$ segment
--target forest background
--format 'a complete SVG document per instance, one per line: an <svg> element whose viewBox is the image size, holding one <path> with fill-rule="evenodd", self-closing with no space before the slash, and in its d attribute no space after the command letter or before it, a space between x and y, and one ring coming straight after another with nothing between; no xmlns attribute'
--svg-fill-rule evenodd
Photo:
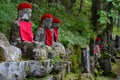
<svg viewBox="0 0 120 80"><path fill-rule="evenodd" d="M109 30L113 37L117 36L115 35L120 35L119 26L120 28L120 23L119 19L120 13L120 1L118 0L0 0L0 32L4 33L8 38L9 40L9 35L12 24L17 18L18 12L17 8L18 4L22 2L27 1L31 3L33 7L32 16L31 22L33 22L33 31L35 35L36 33L37 27L38 27L40 23L41 17L44 13L51 13L56 17L60 18L61 22L61 25L59 31L59 42L63 43L65 45L71 44L72 45L76 45L83 46L90 43L90 39L94 39L99 35L103 33L107 33Z"/></svg>

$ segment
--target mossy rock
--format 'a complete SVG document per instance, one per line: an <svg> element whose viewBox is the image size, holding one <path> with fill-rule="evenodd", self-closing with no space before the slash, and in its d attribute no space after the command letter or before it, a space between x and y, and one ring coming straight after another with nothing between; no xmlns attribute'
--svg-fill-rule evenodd
<svg viewBox="0 0 120 80"><path fill-rule="evenodd" d="M116 51L114 54L116 58L120 59L120 53Z"/></svg>
<svg viewBox="0 0 120 80"><path fill-rule="evenodd" d="M68 73L64 79L65 80L80 80L79 77L80 79L80 75L78 74L72 73Z"/></svg>
<svg viewBox="0 0 120 80"><path fill-rule="evenodd" d="M72 66L71 70L72 68L72 72L77 73L81 73L81 67L80 69L81 61L81 50L79 46L75 46L74 49L74 53L68 56L68 60L70 60L72 64L71 68Z"/></svg>
<svg viewBox="0 0 120 80"><path fill-rule="evenodd" d="M28 73L30 72L30 67L26 62L24 67L27 74Z"/></svg>
<svg viewBox="0 0 120 80"><path fill-rule="evenodd" d="M6 61L5 53L4 49L0 46L0 62L5 61Z"/></svg>
<svg viewBox="0 0 120 80"><path fill-rule="evenodd" d="M71 53L74 53L74 47L73 46L69 44L68 46L67 44L67 48L70 49Z"/></svg>
<svg viewBox="0 0 120 80"><path fill-rule="evenodd" d="M56 56L52 59L56 62L54 63L59 63L63 61L59 56Z"/></svg>
<svg viewBox="0 0 120 80"><path fill-rule="evenodd" d="M40 80L40 79L32 77L28 78L23 79L25 80Z"/></svg>
<svg viewBox="0 0 120 80"><path fill-rule="evenodd" d="M22 56L23 59L34 60L35 58L34 59L35 55L36 54L40 51L36 51L36 53L34 50L36 46L34 43L23 43L22 45L21 43Z"/></svg>
<svg viewBox="0 0 120 80"><path fill-rule="evenodd" d="M105 52L103 53L102 54L100 58L101 59L106 59L111 57L111 54Z"/></svg>
<svg viewBox="0 0 120 80"><path fill-rule="evenodd" d="M80 75L80 80L94 80L94 78L92 74L88 73L84 73Z"/></svg>

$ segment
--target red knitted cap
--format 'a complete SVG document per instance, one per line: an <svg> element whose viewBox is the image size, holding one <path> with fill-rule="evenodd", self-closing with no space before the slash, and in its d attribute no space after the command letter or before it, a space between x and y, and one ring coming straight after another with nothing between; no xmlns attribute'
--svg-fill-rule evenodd
<svg viewBox="0 0 120 80"><path fill-rule="evenodd" d="M32 8L31 4L26 2L27 3L20 3L18 6L18 10L21 10L25 8L29 8L32 9Z"/></svg>
<svg viewBox="0 0 120 80"><path fill-rule="evenodd" d="M97 36L96 41L100 41L100 37L98 37Z"/></svg>
<svg viewBox="0 0 120 80"><path fill-rule="evenodd" d="M53 15L49 13L44 14L41 18L42 20L46 18L53 18Z"/></svg>
<svg viewBox="0 0 120 80"><path fill-rule="evenodd" d="M56 23L61 23L60 19L58 18L53 18L53 22Z"/></svg>

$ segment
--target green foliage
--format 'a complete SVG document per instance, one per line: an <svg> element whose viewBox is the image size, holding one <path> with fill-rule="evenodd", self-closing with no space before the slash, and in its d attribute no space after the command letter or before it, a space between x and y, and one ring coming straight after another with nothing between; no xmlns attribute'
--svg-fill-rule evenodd
<svg viewBox="0 0 120 80"><path fill-rule="evenodd" d="M14 19L15 21L17 11L16 10L16 6L15 8L16 4L14 3L12 3L8 0L9 1L5 1L1 0L0 3L0 21L1 25L0 23L1 28L0 26L0 32L2 32L6 35L8 36L8 32L10 29L10 25L13 21Z"/></svg>
<svg viewBox="0 0 120 80"><path fill-rule="evenodd" d="M81 51L79 46L75 47L74 48L74 52L76 53L72 53L69 57L69 59L72 63L72 69L74 73L79 74L81 73L80 67L81 63Z"/></svg>
<svg viewBox="0 0 120 80"><path fill-rule="evenodd" d="M59 56L55 56L53 59L55 63L59 63L63 61L62 60Z"/></svg>
<svg viewBox="0 0 120 80"><path fill-rule="evenodd" d="M107 2L105 2L106 3L106 7L103 9L102 10L98 11L98 14L100 17L99 17L98 21L102 27L101 29L103 31L106 28L107 24L112 24L110 23L110 19L113 19L115 22L118 19L118 12L119 12L119 8L120 8L120 3L119 3L119 0L106 0ZM116 24L113 24L113 25L116 25ZM108 8L109 6L110 8ZM102 5L103 6L103 5ZM108 8L108 9L107 9ZM110 9L110 10L109 10Z"/></svg>
<svg viewBox="0 0 120 80"><path fill-rule="evenodd" d="M48 0L41 0L41 2L36 3L32 3L33 8L32 17L33 26L33 30L34 34L36 34L36 30L39 25L40 19L41 21L41 16L45 13L51 13L56 17L60 18L61 22L62 20L61 26L59 30L59 41L65 45L69 44L76 45L81 45L79 46L85 45L89 43L90 38L94 38L93 39L96 37L96 33L93 31L94 27L92 25L90 20L91 16L91 1L85 0L83 2L81 13L79 13L80 0L76 0L76 2L73 7L71 11L71 13L69 13L66 11L66 7L70 7L71 3L71 1L67 0L64 1L63 5L59 3L55 3L51 5L49 3L48 5ZM17 5L21 2L26 1L24 0L1 0L0 3L0 24L0 32L3 32L8 37L12 22L15 21L15 20L17 16ZM113 6L109 13L103 10L97 13L100 15L100 16L99 20L100 24L104 25L104 28L101 28L101 32L104 29L107 23L110 23L110 19L109 21L108 17L112 17L115 20L117 17L118 10L120 6L120 3L117 2L120 0L107 0L107 2L112 2ZM115 31L118 32L118 31L119 30Z"/></svg>
<svg viewBox="0 0 120 80"><path fill-rule="evenodd" d="M116 35L120 35L120 28L119 28L116 26L114 26L113 31L113 33L111 34Z"/></svg>
<svg viewBox="0 0 120 80"><path fill-rule="evenodd" d="M36 34L36 30L39 25L40 19L41 21L41 16L45 13L51 13L56 17L60 18L61 22L61 26L59 30L59 41L65 45L69 44L76 45L85 45L89 43L89 39L95 37L95 34L93 30L91 29L93 28L89 19L91 15L90 9L91 3L90 1L84 1L83 8L82 7L82 12L80 14L78 13L79 5L79 0L77 0L75 4L72 9L72 13L67 13L66 9L65 8L66 4L63 5L59 3L55 3L52 5L51 6L49 5L47 0L42 0L42 3L32 3L33 8L32 15L32 20L31 20L33 23L33 30L34 34ZM26 1L24 0L20 0L22 1L16 0L1 0L0 3L0 24L0 32L3 32L8 38L12 22L16 19L18 14L17 13L17 5L21 2ZM65 2L71 4L70 1L69 2ZM67 1L69 0L65 0Z"/></svg>
<svg viewBox="0 0 120 80"><path fill-rule="evenodd" d="M106 59L111 57L111 54L110 54L106 52L102 53L102 55L100 57L100 59Z"/></svg>
<svg viewBox="0 0 120 80"><path fill-rule="evenodd" d="M96 80L110 80L110 77L100 76L98 76Z"/></svg>
<svg viewBox="0 0 120 80"><path fill-rule="evenodd" d="M98 12L98 15L100 15L100 18L97 20L99 21L101 25L108 25L106 24L111 22L110 21L107 15L107 12L103 10L102 10Z"/></svg>
<svg viewBox="0 0 120 80"><path fill-rule="evenodd" d="M108 17L112 17L114 20L118 18L118 11L116 10L111 9L109 15L108 13Z"/></svg>
<svg viewBox="0 0 120 80"><path fill-rule="evenodd" d="M113 6L113 8L118 9L119 11L120 5L119 0L107 0L107 2L111 2Z"/></svg>
<svg viewBox="0 0 120 80"><path fill-rule="evenodd" d="M115 57L120 59L120 53L117 51L114 52Z"/></svg>
<svg viewBox="0 0 120 80"><path fill-rule="evenodd" d="M79 75L77 74L72 73L68 73L64 79L64 80L77 79L78 80Z"/></svg>
<svg viewBox="0 0 120 80"><path fill-rule="evenodd" d="M66 8L65 9L66 5L66 4L63 5L59 3L55 3L49 6L47 0L44 0L41 5L33 4L34 7L38 9L33 10L33 15L32 22L34 23L33 30L35 34L36 32L36 30L38 26L40 21L40 17L45 13L51 13L56 17L60 18L61 22L62 22L59 30L59 41L65 45L71 44L74 45L85 45L89 43L89 39L91 38L95 38L95 34L93 30L91 29L93 28L89 19L90 17L90 13L91 15L90 9L89 7L91 6L90 1L84 1L84 6L87 6L87 8L85 7L83 7L83 13L82 11L79 15L78 11L79 5L77 2L79 2L79 0L77 0L72 10L72 13L67 13ZM71 2L67 2L67 0L63 3L68 3L68 4Z"/></svg>
<svg viewBox="0 0 120 80"><path fill-rule="evenodd" d="M90 10L91 5L91 1L86 1L88 0L83 1L82 12L80 13L78 13L79 5L80 1L78 0L76 0L76 2L73 7L71 13L67 13L65 7L69 5L63 4L65 5L63 5L59 3L55 3L51 6L48 5L48 1L46 0L42 0L42 3L38 3L41 5L36 4L32 4L34 8L33 9L32 15L33 29L33 30L36 35L36 30L39 25L40 19L41 21L41 16L45 13L51 13L56 17L60 18L61 22L62 20L61 26L59 30L60 35L59 36L59 41L65 45L69 44L76 45L81 45L79 46L85 45L89 43L89 39L92 38L94 39L96 35L96 33L94 33L93 28L94 28L91 24L90 20L89 20L91 16L91 8ZM10 29L11 23L16 19L17 15L17 8L16 10L18 3L19 3L25 0L20 1L16 1L12 2L14 0L9 1L9 0L7 1L0 1L1 11L0 15L3 15L1 16L0 17L0 23L1 21L0 27L0 31L7 35L9 35L8 32ZM104 11L99 12L98 14L100 14L100 18L99 20L101 24L106 24L110 22L107 16L116 18L116 11L112 10L111 11L109 15ZM66 0L67 1L63 3L66 3L71 4L70 1Z"/></svg>

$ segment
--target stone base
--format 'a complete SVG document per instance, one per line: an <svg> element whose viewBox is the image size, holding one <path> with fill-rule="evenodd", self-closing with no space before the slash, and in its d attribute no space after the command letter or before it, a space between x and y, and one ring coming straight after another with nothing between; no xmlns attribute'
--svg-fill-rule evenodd
<svg viewBox="0 0 120 80"><path fill-rule="evenodd" d="M25 78L34 77L39 78L46 77L51 71L53 67L53 65L51 65L51 61L49 60L50 59L46 60L42 62L36 61L34 60L28 61L12 62L4 62L0 63L0 80L24 80ZM66 65L61 65L63 66L61 72L57 73L59 74L54 75L50 75L50 76L44 79L48 80L63 80L64 78L67 74L69 70L67 69L68 65L68 64Z"/></svg>

